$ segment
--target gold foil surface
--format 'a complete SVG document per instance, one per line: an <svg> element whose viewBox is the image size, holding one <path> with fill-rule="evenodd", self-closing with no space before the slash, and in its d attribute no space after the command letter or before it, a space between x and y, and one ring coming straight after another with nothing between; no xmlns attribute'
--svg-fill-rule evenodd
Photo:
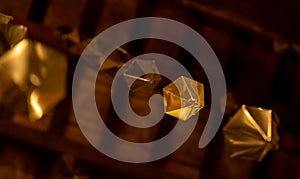
<svg viewBox="0 0 300 179"><path fill-rule="evenodd" d="M26 38L28 35L28 31L27 27L22 25L8 24L9 25L0 24L0 56L5 52L14 46L22 40Z"/></svg>
<svg viewBox="0 0 300 179"><path fill-rule="evenodd" d="M6 15L2 13L0 13L0 24L8 24L12 23L13 19L13 17L8 15Z"/></svg>
<svg viewBox="0 0 300 179"><path fill-rule="evenodd" d="M261 161L269 151L273 149L276 149L280 146L278 145L279 137L277 132L277 128L279 121L277 115L271 110L248 106L243 105L231 118L228 122L223 129L223 133L225 142L229 152L230 157L234 157L242 159Z"/></svg>
<svg viewBox="0 0 300 179"><path fill-rule="evenodd" d="M159 71L154 60L152 60L136 59L131 62L127 63L125 67L126 69L123 75L126 81L129 88L132 92L135 92L152 93L162 79L160 75L156 75L161 73ZM139 74L146 74L141 76Z"/></svg>
<svg viewBox="0 0 300 179"><path fill-rule="evenodd" d="M204 85L194 80L181 76L163 89L163 90L165 113L181 120L187 120L201 110L204 106Z"/></svg>
<svg viewBox="0 0 300 179"><path fill-rule="evenodd" d="M0 103L14 109L23 110L25 109L28 113L30 121L35 121L43 117L44 114L48 112L64 98L66 94L66 84L67 62L66 56L58 51L43 44L28 39L24 39L0 57ZM16 106L20 106L17 109Z"/></svg>

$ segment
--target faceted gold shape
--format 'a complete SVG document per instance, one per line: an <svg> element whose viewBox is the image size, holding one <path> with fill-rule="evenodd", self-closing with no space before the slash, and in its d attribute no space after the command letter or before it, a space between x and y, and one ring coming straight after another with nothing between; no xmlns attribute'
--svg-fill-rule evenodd
<svg viewBox="0 0 300 179"><path fill-rule="evenodd" d="M11 16L6 15L2 13L0 13L0 24L8 24L12 23L13 19L13 17Z"/></svg>
<svg viewBox="0 0 300 179"><path fill-rule="evenodd" d="M10 24L6 25L0 24L0 55L1 55L8 50L24 39L28 36L28 30L26 26L20 25Z"/></svg>
<svg viewBox="0 0 300 179"><path fill-rule="evenodd" d="M135 92L152 93L161 80L160 72L159 71L154 60L148 60L136 59L126 64L124 73L123 74L129 88L132 92ZM140 75L140 74L144 74L145 75Z"/></svg>
<svg viewBox="0 0 300 179"><path fill-rule="evenodd" d="M0 87L1 88L0 103L4 104L14 104L21 100L19 98L25 97L24 101L26 106L23 108L27 109L30 121L35 121L39 119L50 110L64 98L66 94L66 83L67 61L66 56L59 52L41 43L26 39L20 42L0 58L0 74L2 75L0 84L8 84ZM10 95L10 99L6 97ZM8 107L15 107L11 105Z"/></svg>
<svg viewBox="0 0 300 179"><path fill-rule="evenodd" d="M124 63L118 60L119 59L114 59L110 58L106 60L101 67L101 70L106 71L104 70L119 69Z"/></svg>
<svg viewBox="0 0 300 179"><path fill-rule="evenodd" d="M276 149L280 146L278 145L279 137L277 131L277 127L279 120L276 114L272 110L264 109L256 107L252 107L243 105L231 118L223 129L223 133L225 142L229 152L230 157L235 157L250 160L261 161L268 152L273 149Z"/></svg>
<svg viewBox="0 0 300 179"><path fill-rule="evenodd" d="M165 113L181 120L187 120L198 112L204 107L204 85L194 80L181 76L163 89L163 90Z"/></svg>
<svg viewBox="0 0 300 179"><path fill-rule="evenodd" d="M129 57L129 53L125 50L123 48L119 47L111 54L110 54L108 58L106 59L105 60L101 66L100 72L103 72L109 75L110 76L114 77L116 73L125 63Z"/></svg>

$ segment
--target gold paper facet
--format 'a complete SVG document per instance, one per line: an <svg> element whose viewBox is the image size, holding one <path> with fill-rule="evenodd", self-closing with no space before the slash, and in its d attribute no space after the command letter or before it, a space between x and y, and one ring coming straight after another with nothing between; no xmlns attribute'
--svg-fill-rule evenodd
<svg viewBox="0 0 300 179"><path fill-rule="evenodd" d="M234 157L251 160L261 161L268 152L273 149L276 149L280 146L278 145L279 137L277 131L277 127L279 120L275 113L270 110L260 108L256 107L252 107L243 105L231 118L223 129L224 139L226 144L229 151L230 157Z"/></svg>
<svg viewBox="0 0 300 179"><path fill-rule="evenodd" d="M129 53L124 49L120 47L118 47L112 54L111 53L107 59L105 59L105 60L101 66L101 67L100 71L106 73L110 76L114 77L116 73L125 63L126 60L127 62L129 55ZM98 55L101 56L101 55L102 54Z"/></svg>
<svg viewBox="0 0 300 179"><path fill-rule="evenodd" d="M1 55L8 50L14 46L22 40L26 38L28 34L28 30L26 26L20 25L11 24L7 25L0 24L0 55Z"/></svg>
<svg viewBox="0 0 300 179"><path fill-rule="evenodd" d="M66 56L59 52L41 43L26 39L20 42L0 58L0 64L1 84L7 84L5 85L1 86L0 103L9 105L9 107L13 108L13 104L20 103L18 101L26 101L24 108L27 109L30 121L34 121L39 119L65 97L66 93L66 83L67 61ZM22 100L23 96L27 99ZM6 97L10 95L10 99Z"/></svg>
<svg viewBox="0 0 300 179"><path fill-rule="evenodd" d="M119 69L124 63L118 59L113 58L109 58L102 64L101 69L102 71L106 71L110 70Z"/></svg>
<svg viewBox="0 0 300 179"><path fill-rule="evenodd" d="M130 63L125 66L126 69L123 75L131 91L134 92L141 91L145 93L152 93L156 87L162 79L160 75L157 74L161 74L160 73L158 69L154 60L147 60L135 59ZM139 74L146 74L141 76Z"/></svg>
<svg viewBox="0 0 300 179"><path fill-rule="evenodd" d="M2 13L0 13L0 24L8 24L12 23L13 19L13 17L11 16L6 15Z"/></svg>
<svg viewBox="0 0 300 179"><path fill-rule="evenodd" d="M177 118L181 120L187 120L198 112L204 107L204 85L194 80L181 76L173 82L164 88L163 89L164 103L165 109L165 113Z"/></svg>

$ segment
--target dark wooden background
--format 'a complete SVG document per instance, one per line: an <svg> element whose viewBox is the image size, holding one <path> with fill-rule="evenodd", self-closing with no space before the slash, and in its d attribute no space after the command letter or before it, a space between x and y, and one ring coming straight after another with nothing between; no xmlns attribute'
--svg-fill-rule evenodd
<svg viewBox="0 0 300 179"><path fill-rule="evenodd" d="M300 48L300 2L296 0L281 1L259 0L252 1L248 0L243 1L223 0L210 1L182 0L165 1L111 0L0 0L0 12L14 16L14 23L28 25L31 39L43 42L60 50L67 54L69 62L68 81L68 93L67 98L41 120L35 123L28 122L25 115L17 114L8 109L0 108L0 178L76 178L138 178L226 178L231 179L238 178L300 178L300 121L299 117L300 109L299 103L300 99L300 64L299 51L295 50L292 46ZM228 158L220 130L211 143L203 149L199 149L197 145L206 120L199 120L195 131L186 143L172 155L158 161L144 164L130 164L116 161L105 156L94 149L85 139L77 126L71 106L70 91L73 71L82 49L80 45L64 41L59 38L58 31L59 27L66 25L79 31L81 40L85 40L94 36L114 24L132 18L146 16L156 16L170 18L186 24L193 28L203 36L213 48L219 59L223 68L226 78L228 90L235 99L236 103L229 99L227 112L222 125L226 124L229 117L238 105L246 104L275 109L282 121L279 127L280 141L280 149L269 153L261 163ZM106 122L116 134L126 139L137 141L145 139L154 139L164 134L174 124L174 118L166 117L165 121L151 130L136 130L116 121L116 116L112 109L107 96L112 77L106 74L98 74L106 76L104 81L98 80L96 91L96 98L102 106L101 114L105 116ZM191 56L180 48L172 44L156 40L134 42L123 47L132 54L141 54L147 52L158 52L169 55L178 60L194 75L195 79L207 84L206 78L194 63ZM133 102L138 106L136 110L144 111L143 104L137 96ZM205 119L210 109L204 108L200 113L199 119ZM287 45L288 47L280 50L274 48L274 44ZM206 89L206 99L209 99L209 89Z"/></svg>

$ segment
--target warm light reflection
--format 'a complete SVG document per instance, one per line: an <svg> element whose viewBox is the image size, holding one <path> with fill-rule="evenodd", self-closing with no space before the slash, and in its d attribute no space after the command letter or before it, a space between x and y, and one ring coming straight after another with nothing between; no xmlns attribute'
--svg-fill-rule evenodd
<svg viewBox="0 0 300 179"><path fill-rule="evenodd" d="M42 118L44 114L48 112L56 106L66 95L66 84L67 62L66 56L58 51L40 43L28 39L24 39L0 57L0 72L9 78L9 84L0 84L0 89L13 89L5 99L5 104L14 104L17 102L22 101L15 112L23 112L27 108L28 117L31 122L34 122ZM10 106L14 109L13 105ZM51 72L51 75L47 74ZM24 99L25 95L27 99Z"/></svg>
<svg viewBox="0 0 300 179"><path fill-rule="evenodd" d="M274 113L270 110L265 109L256 107L243 105L230 119L227 123L223 129L223 133L225 142L228 148L229 156L233 158L236 157L240 159L252 160L260 162L267 154L270 150L274 149L278 149L279 145L279 138L277 130L277 126L279 121Z"/></svg>
<svg viewBox="0 0 300 179"><path fill-rule="evenodd" d="M124 74L124 76L134 79L146 82L149 82L151 80L143 78L131 75L127 74Z"/></svg>
<svg viewBox="0 0 300 179"><path fill-rule="evenodd" d="M39 94L38 93L34 91L34 92L31 93L30 98L30 103L32 107L33 112L32 110L32 112L36 118L41 118L43 114L43 112L41 106L40 106L38 101L39 97Z"/></svg>
<svg viewBox="0 0 300 179"><path fill-rule="evenodd" d="M163 88L164 104L165 109L165 113L172 116L184 121L187 120L199 112L204 106L204 88L203 84L193 80L186 77L181 76L170 84Z"/></svg>
<svg viewBox="0 0 300 179"><path fill-rule="evenodd" d="M27 60L28 44L29 44L28 40L24 40L19 43L10 51L4 55L3 60L5 65L7 69L11 75L13 80L23 91L26 89L27 85L25 82L25 79L27 75L28 67L27 68L28 64L29 61Z"/></svg>
<svg viewBox="0 0 300 179"><path fill-rule="evenodd" d="M45 53L45 49L41 43L36 43L35 49L36 47L36 52L40 60L45 60L46 58L47 53L46 55Z"/></svg>
<svg viewBox="0 0 300 179"><path fill-rule="evenodd" d="M14 49L14 53L19 54L21 54L24 50L27 45L28 45L28 41L26 40L21 41L19 44L16 45Z"/></svg>
<svg viewBox="0 0 300 179"><path fill-rule="evenodd" d="M30 74L29 78L30 78L31 83L36 86L41 86L41 81L39 77L35 74Z"/></svg>

